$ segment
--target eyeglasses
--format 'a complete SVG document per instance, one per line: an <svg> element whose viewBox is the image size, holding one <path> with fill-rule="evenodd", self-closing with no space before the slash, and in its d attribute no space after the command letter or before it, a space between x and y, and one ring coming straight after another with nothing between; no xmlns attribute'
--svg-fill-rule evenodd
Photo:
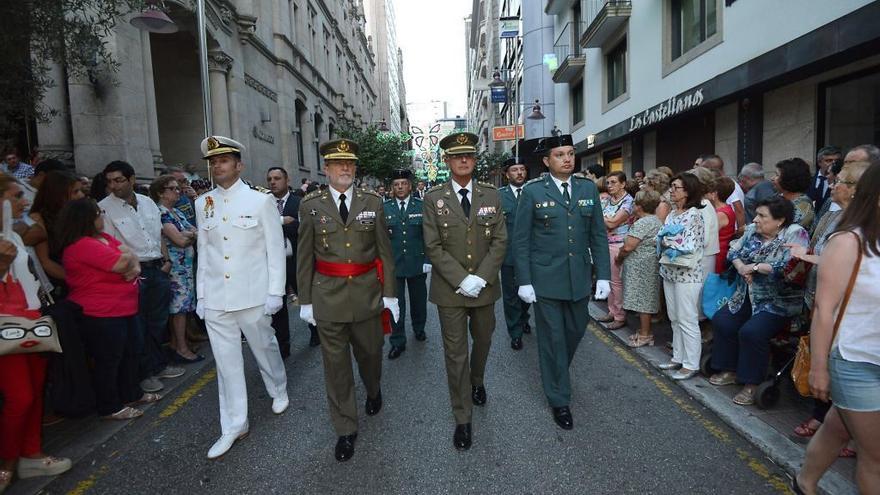
<svg viewBox="0 0 880 495"><path fill-rule="evenodd" d="M179 187L165 187L164 190L169 190L179 192L181 191L181 188Z"/></svg>
<svg viewBox="0 0 880 495"><path fill-rule="evenodd" d="M49 325L39 325L33 328L29 329L17 327L7 327L0 330L0 339L7 340L19 340L25 337L26 333L32 333L37 337L43 338L52 336L53 330Z"/></svg>
<svg viewBox="0 0 880 495"><path fill-rule="evenodd" d="M129 179L125 177L117 177L112 179L108 179L108 182L110 182L118 184L122 184L129 181Z"/></svg>
<svg viewBox="0 0 880 495"><path fill-rule="evenodd" d="M673 185L672 184L671 189L676 190L684 190L686 189L685 186L681 185Z"/></svg>

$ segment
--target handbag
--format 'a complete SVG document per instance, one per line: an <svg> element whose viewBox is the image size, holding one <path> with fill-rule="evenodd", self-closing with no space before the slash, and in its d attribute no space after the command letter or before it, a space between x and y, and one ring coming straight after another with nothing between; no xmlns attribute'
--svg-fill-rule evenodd
<svg viewBox="0 0 880 495"><path fill-rule="evenodd" d="M703 286L701 302L702 309L704 314L707 318L711 319L716 312L727 303L736 290L736 272L731 276L727 272L720 274L710 273L706 279Z"/></svg>
<svg viewBox="0 0 880 495"><path fill-rule="evenodd" d="M45 316L35 319L5 315L1 315L0 320L0 356L18 354L23 354L47 352L62 352L55 323L51 317Z"/></svg>
<svg viewBox="0 0 880 495"><path fill-rule="evenodd" d="M783 268L783 278L786 283L801 288L806 287L809 274L813 266L812 264L803 260L791 257Z"/></svg>
<svg viewBox="0 0 880 495"><path fill-rule="evenodd" d="M791 376L795 387L798 393L804 397L810 397L811 395L809 380L811 361L810 338L809 334L800 337L797 351L791 371ZM862 260L861 238L859 238L859 247L857 259L837 315L834 324L832 334L832 343L835 339L844 315L859 271Z"/></svg>

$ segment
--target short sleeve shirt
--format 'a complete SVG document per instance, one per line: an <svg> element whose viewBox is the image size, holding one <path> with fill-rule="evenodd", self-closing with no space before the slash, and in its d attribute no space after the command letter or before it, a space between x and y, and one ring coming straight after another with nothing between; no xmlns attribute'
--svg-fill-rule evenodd
<svg viewBox="0 0 880 495"><path fill-rule="evenodd" d="M117 262L122 253L119 248L121 244L116 238L101 232L108 245L93 237L82 237L63 251L62 262L65 272L65 280L69 288L69 299L81 306L85 315L92 317L121 317L132 316L138 312L138 286L136 281L126 281L121 274L112 272L112 268Z"/></svg>

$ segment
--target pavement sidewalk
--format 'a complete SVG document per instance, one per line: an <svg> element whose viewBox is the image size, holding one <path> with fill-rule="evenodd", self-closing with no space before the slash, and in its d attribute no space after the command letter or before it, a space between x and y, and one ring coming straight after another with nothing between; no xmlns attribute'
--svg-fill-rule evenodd
<svg viewBox="0 0 880 495"><path fill-rule="evenodd" d="M777 403L764 411L755 406L738 406L731 400L741 387L736 386L718 387L711 385L706 377L699 375L689 380L679 381L669 380L683 389L694 399L713 412L735 430L764 452L768 458L791 474L799 470L804 458L806 443L794 441L793 428L812 415L812 400L803 398L796 392L787 374L781 379L780 397ZM856 494L855 477L855 458L840 458L821 480L820 487L825 493L835 495ZM668 321L652 324L656 345L630 349L635 354L654 367L669 360L672 352L665 344L672 341L672 331ZM626 347L628 338L638 326L638 318L633 314L628 316L627 326L617 330L608 330L600 323L592 323L616 338ZM606 302L593 301L590 305L590 316L597 318L607 313Z"/></svg>

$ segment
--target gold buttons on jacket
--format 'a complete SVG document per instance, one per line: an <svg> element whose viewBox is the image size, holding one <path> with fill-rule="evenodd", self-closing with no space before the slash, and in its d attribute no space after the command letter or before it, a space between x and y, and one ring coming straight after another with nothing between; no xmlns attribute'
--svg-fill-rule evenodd
<svg viewBox="0 0 880 495"><path fill-rule="evenodd" d="M345 227L344 230L344 232L347 232L349 230L348 227ZM324 232L326 232L325 230Z"/></svg>
<svg viewBox="0 0 880 495"><path fill-rule="evenodd" d="M228 237L224 236L223 239L224 241L228 240Z"/></svg>
<svg viewBox="0 0 880 495"><path fill-rule="evenodd" d="M229 260L229 256L224 256L225 261L226 260Z"/></svg>
<svg viewBox="0 0 880 495"><path fill-rule="evenodd" d="M224 216L222 220L225 222L226 222L228 218L226 217L228 216Z"/></svg>
<svg viewBox="0 0 880 495"><path fill-rule="evenodd" d="M225 274L225 278L228 279L230 279L230 275L229 274Z"/></svg>
<svg viewBox="0 0 880 495"><path fill-rule="evenodd" d="M468 259L472 259L472 255L471 254L467 254L466 257Z"/></svg>
<svg viewBox="0 0 880 495"><path fill-rule="evenodd" d="M344 245L347 247L351 247L351 243L348 243L348 242Z"/></svg>

